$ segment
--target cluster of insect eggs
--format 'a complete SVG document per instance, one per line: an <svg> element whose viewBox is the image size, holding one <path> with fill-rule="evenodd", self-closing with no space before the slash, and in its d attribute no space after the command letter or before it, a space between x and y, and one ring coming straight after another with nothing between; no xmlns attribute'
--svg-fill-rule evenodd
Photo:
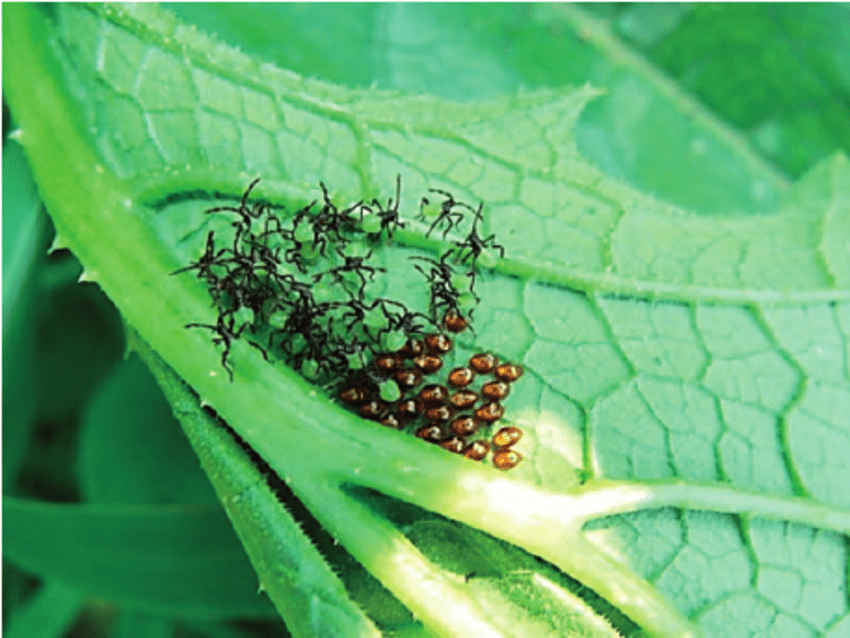
<svg viewBox="0 0 850 638"><path fill-rule="evenodd" d="M424 417L425 423L416 429L415 434L421 439L439 445L448 451L476 461L484 460L492 450L494 467L503 470L513 469L522 459L522 455L512 447L522 436L522 430L514 426L501 428L488 440L474 437L483 426L492 426L502 418L505 410L501 402L510 393L510 384L522 375L523 369L515 364L500 362L491 353L479 353L470 358L467 366L457 367L448 373L445 385L435 383L422 385L425 375L433 375L443 367L443 357L453 349L452 339L443 333L427 334L423 340L409 339L399 351L377 355L374 361L374 373L381 379L393 379L401 391L401 396L396 402L386 402L377 397L377 391L366 383L349 384L340 392L340 399L357 409L362 417L395 429L403 429ZM444 321L447 332L462 332L468 325L460 315L448 314ZM477 393L469 387L478 375L493 375L493 380L483 383Z"/></svg>

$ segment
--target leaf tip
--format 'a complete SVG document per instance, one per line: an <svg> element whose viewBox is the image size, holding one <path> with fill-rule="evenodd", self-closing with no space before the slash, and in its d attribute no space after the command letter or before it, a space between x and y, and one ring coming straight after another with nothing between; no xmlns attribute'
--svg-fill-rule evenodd
<svg viewBox="0 0 850 638"><path fill-rule="evenodd" d="M52 242L48 249L48 255L51 255L56 252L62 250L69 248L68 242L61 236L57 233L54 237Z"/></svg>
<svg viewBox="0 0 850 638"><path fill-rule="evenodd" d="M78 279L78 283L93 282L97 280L97 272L90 270L83 270Z"/></svg>

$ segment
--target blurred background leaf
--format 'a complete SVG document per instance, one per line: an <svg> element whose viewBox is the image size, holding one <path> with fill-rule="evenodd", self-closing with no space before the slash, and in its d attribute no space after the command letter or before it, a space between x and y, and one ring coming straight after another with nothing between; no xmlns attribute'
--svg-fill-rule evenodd
<svg viewBox="0 0 850 638"><path fill-rule="evenodd" d="M603 17L617 35L663 70L670 78L747 137L754 149L792 178L799 177L825 156L837 150L850 151L850 5L843 3L784 3L766 4L726 3L666 4L587 4L588 9Z"/></svg>

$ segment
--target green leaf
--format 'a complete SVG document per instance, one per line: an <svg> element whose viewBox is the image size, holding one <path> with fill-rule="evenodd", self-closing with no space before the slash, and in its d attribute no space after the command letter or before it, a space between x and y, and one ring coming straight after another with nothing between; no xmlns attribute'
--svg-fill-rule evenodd
<svg viewBox="0 0 850 638"><path fill-rule="evenodd" d="M791 175L800 176L825 156L836 150L850 151L850 78L842 61L850 57L850 11L845 4L808 4L752 5L671 5L661 12L637 5L613 10L609 20L613 29L651 59L713 110L740 129L760 152Z"/></svg>
<svg viewBox="0 0 850 638"><path fill-rule="evenodd" d="M487 100L525 89L536 90L590 84L605 88L606 98L589 104L574 132L582 154L605 171L633 186L699 212L728 214L730 210L746 213L770 210L787 186L787 178L750 148L741 133L725 124L613 35L611 26L591 15L589 5L537 4L469 4L465 3L334 6L303 4L278 7L250 4L234 6L182 3L171 5L178 15L261 59L310 77L318 77L350 87L396 89L465 102ZM822 38L813 38L814 48L820 50ZM328 44L328 33L334 33L332 46Z"/></svg>
<svg viewBox="0 0 850 638"><path fill-rule="evenodd" d="M148 638L170 638L175 632L174 621L170 619L143 613L123 612L119 617L114 632L115 638L133 638L137 636L144 636Z"/></svg>
<svg viewBox="0 0 850 638"><path fill-rule="evenodd" d="M260 587L269 594L288 623L288 629L296 636L380 636L373 624L349 598L340 582L306 534L283 506L265 478L230 433L221 428L211 416L204 412L189 390L157 356L142 344L142 352L163 388L213 484L230 519L237 531L260 578Z"/></svg>
<svg viewBox="0 0 850 638"><path fill-rule="evenodd" d="M84 497L91 502L129 504L206 503L215 502L216 498L187 441L150 373L137 356L132 356L119 365L110 377L100 386L86 412L80 436L80 479Z"/></svg>
<svg viewBox="0 0 850 638"><path fill-rule="evenodd" d="M10 638L60 638L65 635L74 620L82 610L84 601L81 594L56 583L47 583L28 601L25 606L12 615L7 629L3 634Z"/></svg>
<svg viewBox="0 0 850 638"><path fill-rule="evenodd" d="M705 198L697 211L672 205L617 181L581 158L576 127L589 100L616 109L618 96L587 87L549 89L465 104L435 98L345 88L300 77L249 57L193 31L156 7L58 7L50 18L29 6L12 6L3 22L8 96L44 199L56 222L60 243L71 246L138 333L287 485L321 525L432 633L443 635L550 635L561 632L665 636L774 634L784 636L839 634L847 628L847 484L850 330L848 195L850 164L843 154L824 159L787 193L746 144L704 113L671 135L673 141L714 136L706 190L738 194ZM354 417L289 369L269 365L251 348L234 347L235 380L229 384L208 336L181 326L212 318L202 282L167 275L196 257L215 222L201 213L213 199L237 200L251 178L262 176L257 198L290 206L320 197L319 180L339 202L385 196L399 173L403 180L402 216L410 219L427 188L447 188L465 201L485 201L486 226L506 247L507 256L481 277L475 335L461 344L466 353L486 349L526 367L526 374L506 403L510 418L527 432L518 447L527 460L508 476ZM413 223L379 251L384 267L442 247ZM459 572L484 531L508 549L486 552L484 587ZM681 94L664 93L641 61L626 55L627 66L651 88L666 117L683 103ZM431 523L426 513L402 524L374 503L386 497L437 513L452 523ZM583 12L567 8L561 24L586 26L607 55L624 48ZM268 527L236 524L260 574L275 561L257 557ZM298 530L265 496L244 511ZM768 184L770 207L738 195ZM222 450L205 455L209 468L238 458ZM659 144L656 152L680 163L682 146ZM269 594L284 611L286 578ZM400 274L387 283L391 289L413 288ZM251 476L246 467L216 487ZM749 170L723 175L735 161ZM605 72L629 84L621 68ZM533 555L550 564L528 566Z"/></svg>
<svg viewBox="0 0 850 638"><path fill-rule="evenodd" d="M37 373L35 365L37 309L37 278L43 264L42 247L45 241L46 217L39 207L39 200L21 147L14 142L7 142L3 149L3 176L7 187L3 189L3 340L5 344L2 363L5 376L4 392L17 400L3 402L3 472L4 490L8 492L16 482L24 457L37 410L37 396L34 383Z"/></svg>
<svg viewBox="0 0 850 638"><path fill-rule="evenodd" d="M4 528L4 555L28 571L88 593L117 601L131 608L162 614L173 614L206 618L226 618L236 616L263 617L270 612L268 602L256 594L256 579L221 510L211 505L151 506L114 506L54 504L5 496L3 506Z"/></svg>

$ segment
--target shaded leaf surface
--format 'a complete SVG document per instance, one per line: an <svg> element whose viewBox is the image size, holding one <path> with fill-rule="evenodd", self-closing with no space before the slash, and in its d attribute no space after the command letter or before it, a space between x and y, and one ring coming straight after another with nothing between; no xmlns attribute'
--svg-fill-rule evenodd
<svg viewBox="0 0 850 638"><path fill-rule="evenodd" d="M270 612L268 601L256 594L256 577L245 558L244 550L233 540L233 532L220 508L210 506L128 506L124 508L97 506L51 504L7 497L4 501L4 555L29 571L47 576L75 589L118 601L128 606L164 614L172 612L206 618L224 618L233 616L262 617Z"/></svg>
<svg viewBox="0 0 850 638"><path fill-rule="evenodd" d="M660 11L638 5L604 8L614 30L641 51L725 119L742 130L760 151L791 175L800 176L821 158L837 149L850 150L850 76L845 62L850 56L850 9L840 4L717 5L667 5Z"/></svg>
<svg viewBox="0 0 850 638"><path fill-rule="evenodd" d="M36 293L34 283L44 261L39 252L43 243L46 218L39 208L37 195L22 149L14 142L3 145L3 177L7 184L3 191L3 316L3 340L7 347L3 350L4 390L8 396L16 396L16 401L3 402L3 420L6 425L3 429L3 478L6 491L15 483L25 455L28 438L33 427L37 405L34 379L38 376L33 362L36 349L36 327L33 318L36 305Z"/></svg>
<svg viewBox="0 0 850 638"><path fill-rule="evenodd" d="M102 503L135 504L207 503L217 501L208 481L153 378L139 358L134 355L120 364L112 376L100 387L86 413L80 440L80 476L85 500Z"/></svg>

